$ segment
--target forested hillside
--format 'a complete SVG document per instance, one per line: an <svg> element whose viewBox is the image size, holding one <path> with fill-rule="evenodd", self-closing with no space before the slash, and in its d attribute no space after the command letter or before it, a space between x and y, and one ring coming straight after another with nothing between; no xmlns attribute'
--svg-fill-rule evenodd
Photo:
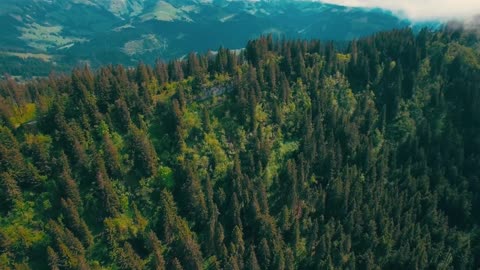
<svg viewBox="0 0 480 270"><path fill-rule="evenodd" d="M236 52L221 48L217 54L200 55L190 54L185 60L127 69L121 66L107 66L94 71L84 68L75 69L70 76L55 75L21 84L10 78L0 83L0 269L365 269L477 269L480 265L480 73L479 38L472 31L446 29L438 32L422 31L416 36L410 29L387 32L351 42L346 49L336 49L333 43L297 40L272 40L271 36L250 41L242 52Z"/></svg>

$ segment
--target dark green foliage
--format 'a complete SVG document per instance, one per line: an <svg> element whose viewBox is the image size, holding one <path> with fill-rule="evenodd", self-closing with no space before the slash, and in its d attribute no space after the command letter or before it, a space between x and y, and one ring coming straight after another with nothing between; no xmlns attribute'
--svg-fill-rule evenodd
<svg viewBox="0 0 480 270"><path fill-rule="evenodd" d="M149 247L152 251L152 269L159 270L164 270L166 269L164 256L163 255L163 248L155 233L152 230L148 235L148 239Z"/></svg>
<svg viewBox="0 0 480 270"><path fill-rule="evenodd" d="M74 232L83 243L87 247L93 244L93 237L89 229L84 220L82 220L78 212L77 207L72 200L68 199L66 200L62 199L61 202L62 207L65 213L66 219L66 223L70 230Z"/></svg>
<svg viewBox="0 0 480 270"><path fill-rule="evenodd" d="M342 50L332 44L315 41L276 41L270 36L249 42L245 50L237 53L221 48L217 54L190 54L185 61L157 62L154 68L144 64L131 69L108 66L93 72L87 68L75 69L71 76L55 76L22 84L10 80L0 83L0 268L63 269L298 269L477 269L480 265L480 135L480 62L478 37L468 31L446 29L438 32L422 31L416 36L408 29L382 33L352 42Z"/></svg>
<svg viewBox="0 0 480 270"><path fill-rule="evenodd" d="M1 195L2 209L0 210L8 210L13 207L16 201L21 201L22 199L22 195L21 191L14 178L7 172L3 172L0 176L0 181Z"/></svg>
<svg viewBox="0 0 480 270"><path fill-rule="evenodd" d="M140 257L136 254L131 245L127 242L125 242L123 248L118 249L119 256L118 261L118 265L119 265L121 269L130 270L139 270L143 269L143 262Z"/></svg>
<svg viewBox="0 0 480 270"><path fill-rule="evenodd" d="M134 126L129 127L130 132L127 137L128 143L128 148L131 149L131 155L133 162L134 168L137 168L140 175L147 176L151 176L155 174L157 169L157 158L155 150L152 144L145 133L145 132L139 129Z"/></svg>

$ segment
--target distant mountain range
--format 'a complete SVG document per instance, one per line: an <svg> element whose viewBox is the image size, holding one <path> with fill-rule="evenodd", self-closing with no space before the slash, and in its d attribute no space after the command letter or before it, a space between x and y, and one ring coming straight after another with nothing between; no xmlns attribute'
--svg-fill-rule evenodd
<svg viewBox="0 0 480 270"><path fill-rule="evenodd" d="M204 52L208 50L215 50L221 46L232 48L240 48L248 40L263 34L271 33L278 37L299 38L318 38L328 40L346 40L363 36L378 31L400 28L412 25L410 21L399 18L389 12L377 9L351 8L308 1L280 0L258 1L192 0L169 0L165 1L151 0L1 0L0 8L0 72L8 72L17 75L43 75L52 69L64 70L76 65L88 63L93 66L111 63L120 63L131 66L139 61L151 62L156 58L169 59L182 56L191 51ZM27 64L30 71L23 69ZM33 67L43 67L32 71Z"/></svg>

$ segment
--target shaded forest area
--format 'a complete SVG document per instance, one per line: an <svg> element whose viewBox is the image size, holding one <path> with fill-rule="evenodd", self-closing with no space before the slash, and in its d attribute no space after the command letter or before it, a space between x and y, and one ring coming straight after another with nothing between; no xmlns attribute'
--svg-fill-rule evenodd
<svg viewBox="0 0 480 270"><path fill-rule="evenodd" d="M183 61L159 62L153 67L141 64L131 70L120 66L106 66L95 71L84 68L75 69L69 76L57 75L20 84L9 78L0 83L0 269L406 269L477 269L480 265L480 37L466 30L447 28L441 31L423 30L416 35L409 29L380 33L352 42L342 51L329 42L294 40L274 40L269 36L250 41L240 54L221 48L217 54L190 55Z"/></svg>

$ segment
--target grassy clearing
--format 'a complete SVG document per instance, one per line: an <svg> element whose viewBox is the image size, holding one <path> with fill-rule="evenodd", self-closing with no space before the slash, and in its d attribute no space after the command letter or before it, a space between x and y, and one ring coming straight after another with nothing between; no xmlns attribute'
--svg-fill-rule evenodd
<svg viewBox="0 0 480 270"><path fill-rule="evenodd" d="M1 55L13 56L18 57L25 60L25 59L32 58L37 59L47 62L53 61L52 60L54 56L48 54L36 53L25 53L7 52L0 52Z"/></svg>
<svg viewBox="0 0 480 270"><path fill-rule="evenodd" d="M26 41L30 47L37 49L41 51L45 51L51 48L65 46L65 45L77 42L83 42L87 41L87 39L75 37L68 37L62 36L61 32L63 30L62 26L58 26L42 25L36 23L32 23L27 25L26 27L20 27L21 34L20 39Z"/></svg>
<svg viewBox="0 0 480 270"><path fill-rule="evenodd" d="M128 42L122 47L123 52L129 55L141 54L154 51L161 50L165 50L168 46L167 40L163 39L152 34L147 35L142 35L142 39L134 40Z"/></svg>
<svg viewBox="0 0 480 270"><path fill-rule="evenodd" d="M164 21L173 21L179 18L179 15L181 11L176 8L170 4L166 2L162 1L159 1L153 11L142 16L142 19L145 21L155 19L155 20Z"/></svg>
<svg viewBox="0 0 480 270"><path fill-rule="evenodd" d="M192 21L185 13L193 10L191 7L187 6L181 8L177 8L170 4L164 1L159 1L155 7L152 11L141 16L142 20L145 21L151 20L168 21L173 22L171 21L179 20Z"/></svg>

